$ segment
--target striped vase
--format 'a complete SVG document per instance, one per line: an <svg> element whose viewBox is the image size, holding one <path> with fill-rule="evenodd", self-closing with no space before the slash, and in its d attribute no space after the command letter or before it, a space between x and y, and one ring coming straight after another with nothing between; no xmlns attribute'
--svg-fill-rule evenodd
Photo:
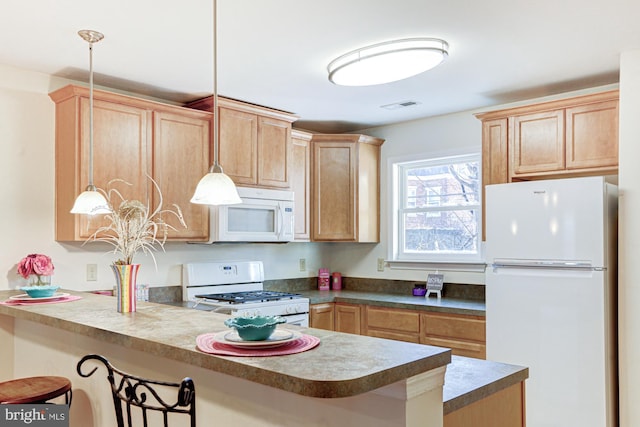
<svg viewBox="0 0 640 427"><path fill-rule="evenodd" d="M130 265L111 265L116 278L116 287L117 311L123 313L132 312L136 312L136 284L137 276L140 264L134 264Z"/></svg>

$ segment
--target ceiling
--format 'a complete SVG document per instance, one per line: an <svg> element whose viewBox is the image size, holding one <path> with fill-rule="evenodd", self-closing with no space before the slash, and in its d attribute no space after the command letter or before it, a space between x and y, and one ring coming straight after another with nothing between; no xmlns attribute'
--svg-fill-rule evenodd
<svg viewBox="0 0 640 427"><path fill-rule="evenodd" d="M218 94L290 112L301 117L293 126L318 132L346 132L419 118L484 107L618 82L620 52L640 49L639 0L612 0L605 2L590 0L486 0L482 1L382 0L218 0ZM102 31L106 38L94 46L95 85L182 103L208 96L213 92L212 0L112 0L98 3L78 0L1 0L0 5L0 63L76 80L88 82L88 45L76 34L81 28ZM326 66L334 58L353 49L387 40L410 37L439 37L450 43L449 58L437 68L414 77L386 85L362 87L341 87L328 82ZM380 106L410 100L420 104L397 110L387 110Z"/></svg>

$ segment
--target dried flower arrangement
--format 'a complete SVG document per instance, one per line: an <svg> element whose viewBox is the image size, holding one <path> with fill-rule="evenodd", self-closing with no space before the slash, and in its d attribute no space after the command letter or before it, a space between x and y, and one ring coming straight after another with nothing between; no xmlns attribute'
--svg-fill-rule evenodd
<svg viewBox="0 0 640 427"><path fill-rule="evenodd" d="M111 180L108 184L108 191L97 189L104 194L107 201L109 213L103 216L108 220L109 224L99 228L87 241L100 241L108 243L113 246L113 253L122 256L118 260L114 261L113 265L128 265L133 264L133 258L138 251L151 255L155 265L156 261L153 252L159 248L163 250L169 231L177 229L162 219L163 214L175 216L181 225L187 228L180 208L177 204L173 204L174 209L162 209L163 199L161 191L158 185L152 178L148 177L152 182L154 187L158 194L158 205L152 211L149 205L145 205L137 200L126 200L118 190L111 187L117 182L127 185L132 184L120 179Z"/></svg>

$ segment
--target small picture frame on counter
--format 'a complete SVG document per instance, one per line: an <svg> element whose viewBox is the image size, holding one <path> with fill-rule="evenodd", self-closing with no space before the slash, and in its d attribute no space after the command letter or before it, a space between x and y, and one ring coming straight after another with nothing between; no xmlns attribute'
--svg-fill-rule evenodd
<svg viewBox="0 0 640 427"><path fill-rule="evenodd" d="M441 292L443 288L444 280L444 274L433 273L432 274L428 274L426 284L426 290L425 298L429 298L429 296L432 292L435 293L438 299L441 299Z"/></svg>

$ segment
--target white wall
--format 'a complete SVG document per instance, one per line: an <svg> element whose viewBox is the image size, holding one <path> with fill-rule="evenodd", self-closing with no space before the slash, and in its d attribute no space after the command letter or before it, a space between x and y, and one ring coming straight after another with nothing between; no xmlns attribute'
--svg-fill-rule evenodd
<svg viewBox="0 0 640 427"><path fill-rule="evenodd" d="M48 93L70 82L40 74L0 65L0 145L2 153L0 157L0 237L0 289L14 288L24 284L16 272L16 265L22 257L30 253L43 253L52 257L55 267L54 282L66 288L79 290L98 289L111 289L115 282L109 266L116 257L105 252L111 247L100 243L80 244L59 243L54 241L54 184L55 104L48 98ZM181 264L189 261L235 259L257 259L265 262L265 276L270 279L315 276L318 268L328 263L322 257L322 244L294 243L283 245L254 244L248 245L190 245L183 243L170 243L165 246L166 252L156 254L158 267L157 272L151 258L141 255L135 260L143 265L137 279L152 286L181 284ZM86 282L86 265L90 263L98 264L98 282ZM299 272L298 258L307 258L307 272Z"/></svg>
<svg viewBox="0 0 640 427"><path fill-rule="evenodd" d="M640 287L638 280L640 273L640 265L637 260L637 256L640 251L640 223L638 219L640 212L640 169L638 165L640 154L640 50L623 53L621 57L620 90L620 143L619 156L620 160L619 187L621 192L619 226L619 317L620 409L620 426L629 427L640 425L640 407L636 404L640 397L640 333L637 328L640 323Z"/></svg>

